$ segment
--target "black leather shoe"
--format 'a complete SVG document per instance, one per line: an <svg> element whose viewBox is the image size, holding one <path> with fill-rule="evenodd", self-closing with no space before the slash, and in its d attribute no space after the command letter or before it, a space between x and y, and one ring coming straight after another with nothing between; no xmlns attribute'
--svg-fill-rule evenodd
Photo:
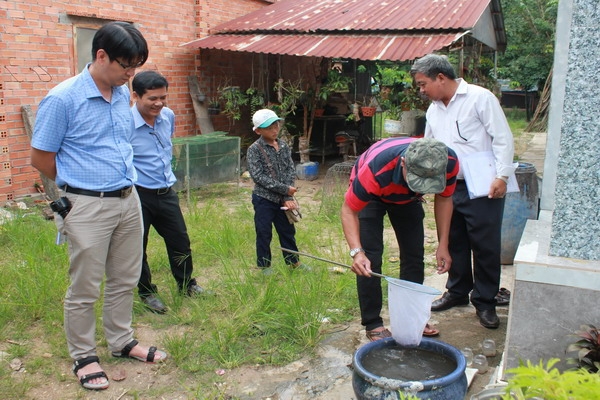
<svg viewBox="0 0 600 400"><path fill-rule="evenodd" d="M161 300L155 295L151 295L143 297L142 296L141 300L148 309L154 313L163 314L167 312L167 308Z"/></svg>
<svg viewBox="0 0 600 400"><path fill-rule="evenodd" d="M441 298L436 300L432 304L431 311L441 311L449 309L456 306L465 306L469 304L469 300L468 297L453 297L449 292L445 292Z"/></svg>
<svg viewBox="0 0 600 400"><path fill-rule="evenodd" d="M186 296L191 297L213 295L213 291L207 290L198 285L194 283L188 286L185 292Z"/></svg>
<svg viewBox="0 0 600 400"><path fill-rule="evenodd" d="M476 313L480 321L480 324L486 328L491 329L495 329L499 327L500 322L495 309L489 310L477 310Z"/></svg>

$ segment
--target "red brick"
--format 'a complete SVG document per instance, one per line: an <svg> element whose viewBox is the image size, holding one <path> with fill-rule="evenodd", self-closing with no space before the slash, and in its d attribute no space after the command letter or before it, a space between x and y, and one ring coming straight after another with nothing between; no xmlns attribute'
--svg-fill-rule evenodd
<svg viewBox="0 0 600 400"><path fill-rule="evenodd" d="M0 138L0 146L9 146L11 170L0 169L0 201L36 193L34 183L40 181L38 173L30 166L29 151L29 140L25 132L21 114L21 105L30 105L35 112L40 101L52 87L75 74L73 56L73 28L58 14L104 19L124 20L136 23L148 41L150 49L150 62L145 68L155 69L163 73L170 82L170 106L177 113L178 133L196 134L195 117L187 82L187 76L196 72L202 89L213 96L219 81L224 75L233 77L247 69L248 59L235 54L214 56L224 65L207 71L201 69L203 58L198 50L179 47L184 43L206 35L209 28L268 5L270 1L224 0L177 0L165 3L157 3L127 0L117 3L93 0L83 4L54 0L37 0L33 3L20 0L6 0L0 10L0 24L4 28L0 45L4 68L0 71L1 97L5 100L0 112L7 119L0 123L0 130L8 133L8 138ZM213 120L216 129L225 130L230 126L225 116L216 116ZM236 123L233 128L243 131L247 128L247 123ZM2 186L9 178L13 184L8 187ZM220 77L212 78L216 72ZM250 82L239 82L246 85Z"/></svg>

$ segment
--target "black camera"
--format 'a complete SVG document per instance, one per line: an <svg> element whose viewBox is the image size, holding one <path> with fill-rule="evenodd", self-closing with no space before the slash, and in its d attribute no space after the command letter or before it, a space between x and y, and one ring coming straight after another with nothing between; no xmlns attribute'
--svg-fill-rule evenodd
<svg viewBox="0 0 600 400"><path fill-rule="evenodd" d="M68 214L72 207L72 205L70 201L67 197L62 197L57 200L50 203L50 206L53 211L57 213L64 219Z"/></svg>

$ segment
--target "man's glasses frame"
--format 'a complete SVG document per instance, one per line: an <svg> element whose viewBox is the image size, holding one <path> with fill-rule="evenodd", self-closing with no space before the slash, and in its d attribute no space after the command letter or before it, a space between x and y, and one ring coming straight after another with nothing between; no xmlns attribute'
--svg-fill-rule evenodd
<svg viewBox="0 0 600 400"><path fill-rule="evenodd" d="M143 62L138 63L134 65L127 65L123 63L117 59L113 59L125 70L130 70L138 68L142 66L143 64Z"/></svg>

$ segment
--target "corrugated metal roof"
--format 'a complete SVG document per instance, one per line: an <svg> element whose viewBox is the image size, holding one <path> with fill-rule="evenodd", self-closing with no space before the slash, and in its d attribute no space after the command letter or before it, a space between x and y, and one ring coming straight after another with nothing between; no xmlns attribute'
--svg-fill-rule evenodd
<svg viewBox="0 0 600 400"><path fill-rule="evenodd" d="M184 44L189 47L211 49L305 56L351 58L365 60L392 60L401 61L414 59L449 46L464 35L469 34L485 12L492 13L495 25L500 7L499 0L283 0L231 21L221 24L210 31L210 36ZM503 32L503 26L497 28Z"/></svg>
<svg viewBox="0 0 600 400"><path fill-rule="evenodd" d="M377 31L436 30L469 29L473 27L489 4L491 0L284 0L218 26L210 34L223 33L268 31L274 33L306 33L326 31Z"/></svg>
<svg viewBox="0 0 600 400"><path fill-rule="evenodd" d="M363 60L411 60L448 46L458 39L463 33L454 33L452 34L417 35L271 35L234 35L224 34L211 36L189 43L189 46L197 48L260 53L333 58L347 58Z"/></svg>

